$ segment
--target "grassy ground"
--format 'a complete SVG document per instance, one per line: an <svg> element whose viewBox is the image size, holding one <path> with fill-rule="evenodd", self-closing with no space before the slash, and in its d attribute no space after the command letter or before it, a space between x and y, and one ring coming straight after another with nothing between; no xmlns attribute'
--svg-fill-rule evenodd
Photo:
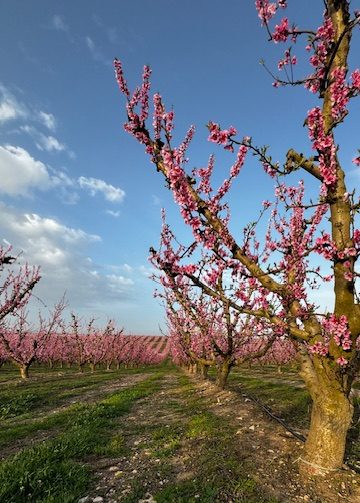
<svg viewBox="0 0 360 503"><path fill-rule="evenodd" d="M112 452L114 445L111 433L115 419L127 413L135 401L156 391L161 371L153 370L152 375L134 385L98 399L95 403L77 403L66 408L58 413L26 425L26 434L30 434L40 428L50 430L58 427L55 436L21 450L1 463L0 468L0 501L13 502L73 502L83 493L89 483L89 470L84 462L88 455ZM19 404L16 410L18 416L27 415L24 397L28 391L33 396L40 382L25 384L25 390L14 387L13 401ZM104 381L104 376L100 374L95 376L80 377L82 387L87 378L92 386L96 380ZM10 431L15 436L24 434L24 426L18 430L15 424ZM39 386L39 393L47 396L49 381L45 380L43 390ZM58 389L63 387L63 383L57 382ZM51 378L51 390L55 386ZM71 378L76 382L76 375Z"/></svg>
<svg viewBox="0 0 360 503"><path fill-rule="evenodd" d="M261 471L262 457L283 446L278 430L273 435L273 444L266 444L267 435L256 440L254 431L246 426L239 430L239 423L248 404L235 403L226 409L226 394L221 398L223 407L218 409L216 395L206 396L194 381L172 366L164 365L160 367L80 374L74 369L34 369L30 380L22 383L11 368L0 369L0 459L0 502L76 503L80 497L89 496L89 503L97 496L103 497L104 503L135 503L151 494L157 503L223 503L274 503L300 500L286 496L286 484L278 490L262 480ZM292 427L305 433L309 419L310 399L291 369L278 376L275 369L235 369L230 378L230 388L239 398L243 392L256 396ZM264 474L274 469L275 486L281 484L280 463L286 467L289 458L279 452L279 458L273 453L270 462L264 461ZM351 432L353 443L349 458L355 467L360 457L359 429L355 426ZM253 405L247 424L254 424L260 435L266 421L272 429L272 421L255 417L259 413Z"/></svg>

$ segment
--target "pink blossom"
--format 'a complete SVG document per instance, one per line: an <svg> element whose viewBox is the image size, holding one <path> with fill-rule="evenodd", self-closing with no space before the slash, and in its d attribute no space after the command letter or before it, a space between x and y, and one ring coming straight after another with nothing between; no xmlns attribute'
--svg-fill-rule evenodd
<svg viewBox="0 0 360 503"><path fill-rule="evenodd" d="M346 107L348 103L349 99L349 89L345 82L345 78L346 72L345 68L335 68L331 74L332 82L330 86L330 93L332 104L332 115L335 120L341 120L345 116L347 112Z"/></svg>
<svg viewBox="0 0 360 503"><path fill-rule="evenodd" d="M221 130L219 124L210 121L207 127L208 127L210 134L207 140L216 143L220 145L225 145L224 149L233 150L231 143L229 143L231 140L231 136L238 134L235 128L231 126L228 130Z"/></svg>
<svg viewBox="0 0 360 503"><path fill-rule="evenodd" d="M273 39L276 43L279 42L285 42L287 39L290 33L289 27L288 20L285 16L281 21L280 24L275 26L275 30L273 34L272 35Z"/></svg>
<svg viewBox="0 0 360 503"><path fill-rule="evenodd" d="M341 366L346 366L348 364L348 360L343 357L341 357L336 359L336 363Z"/></svg>
<svg viewBox="0 0 360 503"><path fill-rule="evenodd" d="M358 68L351 73L352 87L353 88L359 91L360 89L360 71Z"/></svg>
<svg viewBox="0 0 360 503"><path fill-rule="evenodd" d="M319 341L309 346L309 349L310 353L315 354L322 355L320 356L325 356L328 354L329 350L328 345L320 341Z"/></svg>
<svg viewBox="0 0 360 503"><path fill-rule="evenodd" d="M275 14L277 9L276 3L271 2L271 3L267 0L256 0L255 4L258 12L258 16L261 20L263 24L267 23ZM284 7L284 3L285 2L281 1L282 7Z"/></svg>
<svg viewBox="0 0 360 503"><path fill-rule="evenodd" d="M336 156L336 149L333 138L331 134L325 134L324 127L324 122L322 113L319 107L315 107L308 112L307 119L310 140L313 140L313 148L319 152L319 166L325 188L333 186L337 181L336 172L337 167Z"/></svg>

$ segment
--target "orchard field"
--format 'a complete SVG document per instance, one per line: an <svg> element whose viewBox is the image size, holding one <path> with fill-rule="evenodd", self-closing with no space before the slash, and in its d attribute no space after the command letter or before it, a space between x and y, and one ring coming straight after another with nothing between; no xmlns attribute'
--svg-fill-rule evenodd
<svg viewBox="0 0 360 503"><path fill-rule="evenodd" d="M34 82L34 91L59 93L58 111L71 110L66 144L36 128L55 134L62 121L35 104L24 104L27 94L15 83L8 89L0 83L0 123L14 122L0 151L0 190L7 199L1 200L0 239L0 503L302 503L360 503L360 208L359 185L360 151L358 143L360 72L358 65L360 13L356 0L289 1L263 0L239 1L224 9L222 2L163 2L163 8L154 9L150 1L114 2L114 12L103 2L101 13L82 8L76 24L72 10L66 16L48 12L46 20L34 21L40 11L19 10L22 19L33 18L33 29L14 32L14 13L3 24L26 60L45 69L47 65L29 52L22 31L36 32L39 47L54 55L54 80ZM156 284L153 295L166 313L162 324L148 300L144 277ZM42 153L64 153L73 170L49 156L42 163L26 150L30 144ZM100 80L112 66L100 45L99 31L120 57L114 57L111 81ZM259 28L269 46L267 59L261 59L261 76L251 62L260 58ZM106 208L89 203L76 211L84 196L106 200ZM57 207L57 195L62 206L62 220L38 215L34 209L55 215ZM163 336L127 335L124 328L158 332ZM80 47L87 47L95 65L83 79L88 65ZM161 204L157 230L153 233L152 209ZM112 142L120 121L125 131L116 148ZM31 203L38 190L48 194L40 206ZM69 146L80 130L86 141L78 136L79 156ZM56 34L68 49L46 43ZM19 84L31 78L22 61ZM121 41L115 23L127 28L131 27ZM28 135L23 146L9 144L24 134ZM119 218L119 232L104 219ZM137 5L133 18L126 18L130 4ZM271 77L269 95L263 86L264 77ZM87 32L77 33L88 15ZM121 204L126 194L123 212L110 204ZM90 257L84 247L98 246ZM140 40L146 52L134 50ZM112 183L94 177L97 171ZM149 267L142 263L147 248ZM66 79L72 86L63 94ZM112 125L105 133L104 121Z"/></svg>
<svg viewBox="0 0 360 503"><path fill-rule="evenodd" d="M206 381L166 361L160 364L106 371L103 365L93 372L87 367L81 373L76 367L62 368L35 364L31 372L31 379L23 380L12 366L4 365L0 372L0 411L2 426L0 433L0 501L13 502L146 502L246 502L250 503L301 502L358 502L360 493L360 478L356 471L360 469L359 430L355 422L351 432L353 442L347 456L348 469L302 484L296 461L302 448L301 436L306 436L309 422L310 398L293 367L286 366L281 369L273 365L235 368L229 378L228 389L220 391L215 385L212 373ZM268 412L283 422L273 419Z"/></svg>

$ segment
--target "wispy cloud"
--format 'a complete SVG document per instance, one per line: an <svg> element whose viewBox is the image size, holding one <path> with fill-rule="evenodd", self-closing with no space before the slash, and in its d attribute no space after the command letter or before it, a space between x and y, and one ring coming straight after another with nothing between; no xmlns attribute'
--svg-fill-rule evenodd
<svg viewBox="0 0 360 503"><path fill-rule="evenodd" d="M161 200L158 196L154 195L152 195L152 200L153 204L157 206L161 204Z"/></svg>
<svg viewBox="0 0 360 503"><path fill-rule="evenodd" d="M66 32L70 31L69 30L69 28L65 21L65 20L64 16L57 14L55 14L52 18L51 22L52 26L55 30Z"/></svg>
<svg viewBox="0 0 360 503"><path fill-rule="evenodd" d="M6 87L0 83L0 126L5 123L12 121L18 129L18 131L24 132L32 137L36 146L40 150L50 152L61 152L66 151L71 159L75 155L67 146L53 135L48 135L43 133L38 129L41 125L53 133L56 129L57 121L55 117L52 113L37 109L29 104L25 105Z"/></svg>
<svg viewBox="0 0 360 503"><path fill-rule="evenodd" d="M56 120L53 114L44 112L45 111L39 111L39 118L41 123L47 128L51 131L55 131L56 127Z"/></svg>
<svg viewBox="0 0 360 503"><path fill-rule="evenodd" d="M91 196L95 196L97 193L101 193L107 201L115 203L121 203L125 196L125 193L122 189L109 184L104 181L100 179L93 178L89 178L81 176L78 180L80 187L88 191Z"/></svg>
<svg viewBox="0 0 360 503"><path fill-rule="evenodd" d="M71 152L64 143L61 143L58 139L51 135L47 136L42 133L32 126L25 125L20 127L20 130L30 135L33 139L37 148L41 151L53 152L57 152L57 153L61 152L66 151L71 158Z"/></svg>
<svg viewBox="0 0 360 503"><path fill-rule="evenodd" d="M102 29L102 31L105 31L108 41L113 44L118 44L119 40L119 38L117 28L113 27L107 26L101 18L97 14L93 14L93 19L96 25Z"/></svg>
<svg viewBox="0 0 360 503"><path fill-rule="evenodd" d="M85 41L86 45L89 50L91 55L94 60L103 64L107 66L111 66L112 64L110 60L105 57L101 51L97 46L94 41L90 36L85 36Z"/></svg>
<svg viewBox="0 0 360 503"><path fill-rule="evenodd" d="M40 150L44 150L50 152L54 152L52 151L59 152L64 151L67 147L53 136L46 136L42 134L39 137L38 143L36 143L37 148Z"/></svg>
<svg viewBox="0 0 360 503"><path fill-rule="evenodd" d="M111 216L115 218L116 218L120 217L121 213L120 211L108 210L110 209L106 210L106 213Z"/></svg>

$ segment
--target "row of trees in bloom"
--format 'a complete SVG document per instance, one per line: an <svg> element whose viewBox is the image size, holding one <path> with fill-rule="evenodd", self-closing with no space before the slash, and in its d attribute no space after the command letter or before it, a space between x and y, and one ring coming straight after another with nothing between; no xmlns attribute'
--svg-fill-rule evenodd
<svg viewBox="0 0 360 503"><path fill-rule="evenodd" d="M287 8L287 0L256 0L255 5L260 19L271 42L290 44L278 64L279 73L273 72L274 87L301 85L318 97L318 105L304 113L311 151L307 156L290 147L283 163L274 162L267 147L258 146L250 136L239 136L235 127L222 128L217 122L208 122L209 141L236 154L227 179L217 188L213 187L214 155L205 166L187 171L187 151L196 131L192 125L182 143L176 147L173 140L174 110L167 110L159 93L153 95L153 116L149 124L150 67L144 67L142 84L130 93L120 60L114 62L117 83L126 100L126 130L141 143L158 173L163 176L187 226L191 229L194 241L188 246L178 245L169 227L164 223L160 250L151 249L151 259L160 271L158 279L164 286L160 293L167 309L170 329L178 339L178 358L188 357L200 359L207 365L214 360L225 368L246 355L245 347L257 348L257 339L262 333L263 341L255 351L261 358L276 340L285 339L296 349L304 381L313 401L311 424L304 455L299 458L302 472L319 473L340 469L343 465L347 434L353 418L352 385L360 367L359 337L360 333L360 307L357 287L360 274L356 266L360 253L360 230L358 223L360 201L354 190L348 188L338 153L340 148L336 140L336 129L346 121L351 100L360 94L360 69L349 70L349 57L352 39L360 23L360 11L351 11L349 0L323 0L324 14L317 27L301 28L284 16L272 25L274 17ZM244 230L242 238L235 236L230 227L230 209L225 200L249 153L256 157L266 173L275 181L274 201L265 201L259 213ZM310 300L309 291L323 282L333 285L334 305L332 312L325 312ZM309 54L310 72L295 79L299 42L305 37L305 54ZM268 229L265 236L257 234L257 221L269 215ZM304 173L305 180L294 181L299 173ZM355 166L360 166L360 155L353 159Z"/></svg>
<svg viewBox="0 0 360 503"><path fill-rule="evenodd" d="M87 364L93 372L100 365L104 365L108 371L112 367L158 364L168 357L169 345L167 339L162 337L124 335L123 330L119 330L111 320L102 328L97 327L94 318L86 324L76 315L72 313L70 322L64 322L63 315L65 305L64 300L58 303L47 318L40 314L36 327L30 322L26 308L33 289L40 279L40 268L26 266L21 267L16 264L16 258L11 256L11 249L0 248L0 272L5 275L0 288L0 365L9 362L18 367L22 378L29 378L29 367L35 362L51 365L58 364L77 365L82 372Z"/></svg>

